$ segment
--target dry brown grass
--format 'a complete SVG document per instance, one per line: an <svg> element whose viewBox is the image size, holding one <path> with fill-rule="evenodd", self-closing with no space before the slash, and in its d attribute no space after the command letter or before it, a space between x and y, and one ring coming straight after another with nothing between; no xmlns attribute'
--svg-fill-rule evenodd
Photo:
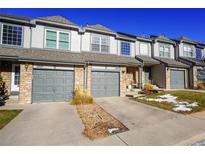
<svg viewBox="0 0 205 154"><path fill-rule="evenodd" d="M81 105L77 105L77 110L83 123L85 128L84 129L83 134L88 137L88 138L93 140L94 139L105 137L111 135L113 135L108 132L108 129L113 128L119 128L119 132L123 132L128 130L128 128L126 127L119 121L111 115L98 105L94 103L94 104Z"/></svg>

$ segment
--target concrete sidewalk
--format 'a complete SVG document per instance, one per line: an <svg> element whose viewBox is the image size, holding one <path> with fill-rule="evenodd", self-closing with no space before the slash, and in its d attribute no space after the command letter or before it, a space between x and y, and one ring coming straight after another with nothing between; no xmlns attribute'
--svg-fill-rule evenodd
<svg viewBox="0 0 205 154"><path fill-rule="evenodd" d="M160 109L133 101L126 98L114 97L116 98L99 98L95 101L100 105L107 111L119 120L128 127L130 131L116 135L128 145L185 145L189 145L201 140L204 138L205 140L205 121L191 116L179 114L172 112Z"/></svg>

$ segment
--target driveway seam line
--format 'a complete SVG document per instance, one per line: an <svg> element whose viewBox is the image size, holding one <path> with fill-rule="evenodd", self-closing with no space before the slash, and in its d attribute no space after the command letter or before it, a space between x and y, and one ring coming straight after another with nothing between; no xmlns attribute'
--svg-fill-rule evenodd
<svg viewBox="0 0 205 154"><path fill-rule="evenodd" d="M127 144L117 133L116 136L127 146L128 146L128 142Z"/></svg>

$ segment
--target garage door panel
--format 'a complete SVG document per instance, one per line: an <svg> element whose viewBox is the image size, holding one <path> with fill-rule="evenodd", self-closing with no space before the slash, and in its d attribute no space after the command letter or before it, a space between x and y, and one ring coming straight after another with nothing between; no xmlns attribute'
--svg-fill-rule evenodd
<svg viewBox="0 0 205 154"><path fill-rule="evenodd" d="M170 73L170 84L172 89L183 89L185 86L185 71L181 70L171 70Z"/></svg>
<svg viewBox="0 0 205 154"><path fill-rule="evenodd" d="M98 97L119 96L119 72L98 72L93 71L92 74L91 89L91 93L94 97Z"/></svg>
<svg viewBox="0 0 205 154"><path fill-rule="evenodd" d="M46 70L34 69L33 74L33 93L32 91L33 97L33 102L44 102L63 101L68 100L72 97L73 91L73 81L74 83L73 71L63 70Z"/></svg>

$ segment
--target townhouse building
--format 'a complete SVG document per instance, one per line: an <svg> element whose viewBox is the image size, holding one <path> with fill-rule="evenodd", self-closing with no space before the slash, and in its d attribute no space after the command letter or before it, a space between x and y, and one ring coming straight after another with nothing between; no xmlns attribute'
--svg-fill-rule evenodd
<svg viewBox="0 0 205 154"><path fill-rule="evenodd" d="M190 88L197 88L197 84L201 82L205 82L205 63L204 58L205 52L204 44L199 43L190 39L186 37L180 37L180 38L176 40L177 44L177 58L182 62L190 66L189 75L189 84Z"/></svg>
<svg viewBox="0 0 205 154"><path fill-rule="evenodd" d="M149 37L137 36L113 31L99 24L95 25L87 25L84 27L80 27L76 24L61 16L56 16L42 17L33 19L14 15L0 14L0 73L10 96L19 100L20 103L55 102L68 101L72 98L73 92L77 85L81 86L83 90L95 97L126 96L127 89L142 88L145 83L151 83L156 85L161 88L172 89L182 89L191 87L190 80L192 83L191 77L194 73L193 69L196 65L200 80L203 80L204 67L188 62L188 56L185 57L181 55L181 44L185 41L172 40L164 36L153 36ZM201 57L203 57L205 45L197 42L194 46L201 51ZM201 59L200 63L205 63Z"/></svg>

